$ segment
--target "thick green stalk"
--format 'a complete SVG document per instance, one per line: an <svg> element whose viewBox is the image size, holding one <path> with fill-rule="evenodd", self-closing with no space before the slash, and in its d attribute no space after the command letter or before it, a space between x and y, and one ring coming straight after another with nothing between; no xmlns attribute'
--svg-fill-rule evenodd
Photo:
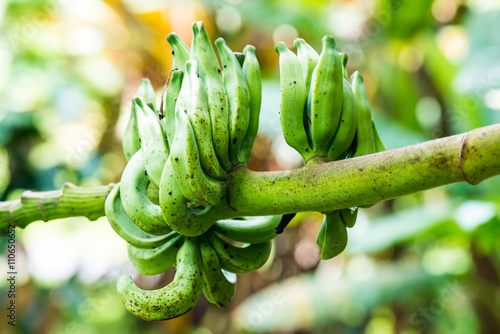
<svg viewBox="0 0 500 334"><path fill-rule="evenodd" d="M404 195L452 183L464 181L474 185L488 178L500 174L500 123L471 131L467 133L431 141L398 149L341 161L329 162L319 159L313 159L303 168L288 171L254 172L241 165L232 170L228 184L227 198L229 205L219 206L220 219L242 216L269 215L309 211L328 212L349 207L367 205ZM46 221L59 218L78 216L84 216L92 220L104 215L104 202L113 185L88 188L65 184L61 190L44 192L24 192L20 199L0 203L0 235L5 235L9 224L23 228L33 221L42 220Z"/></svg>
<svg viewBox="0 0 500 334"><path fill-rule="evenodd" d="M25 191L19 199L4 202L0 202L0 235L6 235L8 230L8 225L14 225L23 229L32 222L41 220L46 221L61 218L80 216L86 217L90 220L95 220L104 215L104 205L106 197L113 188L114 184L98 187L78 187L70 183L65 183L60 190L40 192Z"/></svg>
<svg viewBox="0 0 500 334"><path fill-rule="evenodd" d="M326 163L310 163L303 168L289 171L253 172L241 166L233 171L229 188L229 200L231 207L236 210L235 215L269 215L309 211L328 212L349 207L366 205L447 184L464 181L475 184L500 173L500 124L474 129L470 132L393 150L346 160Z"/></svg>

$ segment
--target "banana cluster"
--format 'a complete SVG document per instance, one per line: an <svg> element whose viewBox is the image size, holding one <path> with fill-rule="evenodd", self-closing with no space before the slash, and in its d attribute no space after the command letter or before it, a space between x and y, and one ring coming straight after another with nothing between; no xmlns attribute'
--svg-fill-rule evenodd
<svg viewBox="0 0 500 334"><path fill-rule="evenodd" d="M349 80L346 67L348 59L347 55L337 51L334 37L326 35L322 41L322 51L320 55L300 37L293 42L298 54L293 53L283 42L276 43L275 50L279 54L281 91L280 118L284 136L288 144L300 153L306 163L316 156L332 161L385 151L372 118L371 110L361 75L356 71ZM321 251L321 259L329 259L341 253L347 245L347 227L353 227L356 220L358 207L327 213L317 236L317 243Z"/></svg>
<svg viewBox="0 0 500 334"><path fill-rule="evenodd" d="M229 173L234 166L248 162L257 132L261 101L261 86L260 69L253 46L248 45L241 53L234 53L221 38L215 42L221 61L220 67L210 39L202 23L193 24L193 38L190 49L174 32L166 37L172 48L174 67L165 86L158 109L154 90L149 80L143 79L132 102L131 114L123 139L123 150L128 161L120 182L107 197L105 209L111 227L126 241L130 261L140 274L155 275L163 272L172 266L177 267L174 279L169 285L157 290L146 291L137 287L130 277L124 277L118 281L118 293L125 307L138 317L148 320L162 320L174 318L187 312L197 303L202 292L209 301L221 307L229 303L235 293L236 275L258 269L268 260L271 252L271 240L276 236L275 229L282 216L255 217L219 220L221 210L227 209L226 196L226 185ZM244 245L237 248L236 242Z"/></svg>

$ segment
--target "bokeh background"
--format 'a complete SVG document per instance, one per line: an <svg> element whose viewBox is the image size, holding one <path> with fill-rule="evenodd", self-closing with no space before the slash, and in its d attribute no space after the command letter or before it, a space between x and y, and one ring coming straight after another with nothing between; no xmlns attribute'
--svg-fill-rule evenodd
<svg viewBox="0 0 500 334"><path fill-rule="evenodd" d="M50 190L59 188L67 181L84 187L118 182L126 161L121 149L121 138L130 113L130 101L142 76L150 79L160 95L173 61L165 35L174 30L189 46L192 22L203 20L213 40L222 35L234 51L241 51L247 43L256 46L262 71L264 91L260 130L249 166L257 171L296 168L302 164L297 154L284 143L279 123L279 89L278 56L274 51L274 43L283 39L293 50L293 40L301 36L319 51L324 34L334 34L340 50L349 54L348 73L358 70L363 74L379 132L388 150L500 122L500 3L496 0L231 0L221 1L5 0L0 2L0 200L15 199L25 190ZM380 203L359 213L357 225L349 231L349 248L336 259L320 262L315 239L323 217L316 213L298 214L284 234L275 239L275 257L259 271L239 276L236 296L227 309L219 309L202 298L191 312L172 321L149 323L136 318L123 309L115 290L116 278L130 274L144 288L158 288L170 282L174 272L148 277L139 275L128 262L125 243L112 230L104 217L93 223L81 218L33 223L25 230L17 230L17 327L8 326L5 315L7 280L0 281L0 333L238 333L248 328L258 332L295 333L497 333L500 326L500 179L496 177L476 186L456 184ZM6 259L7 240L0 240L0 254ZM0 265L6 273L6 260Z"/></svg>

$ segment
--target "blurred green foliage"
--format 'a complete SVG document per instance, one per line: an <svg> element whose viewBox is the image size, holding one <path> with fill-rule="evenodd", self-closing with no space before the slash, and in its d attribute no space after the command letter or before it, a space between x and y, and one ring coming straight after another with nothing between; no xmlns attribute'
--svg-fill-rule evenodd
<svg viewBox="0 0 500 334"><path fill-rule="evenodd" d="M388 150L457 133L500 121L500 36L495 28L500 25L500 3L495 0L294 0L142 1L136 0L116 1L8 0L0 2L0 200L18 197L24 189L47 190L59 188L66 180L79 185L100 185L118 181L125 164L120 142L130 111L130 102L141 77L149 77L159 94L171 68L170 49L164 37L173 30L189 45L192 21L203 20L212 38L223 36L233 50L242 50L247 43L255 45L265 81L260 131L249 167L258 171L299 167L296 154L284 144L279 123L278 55L274 53L274 43L283 39L291 48L294 38L302 37L319 50L324 33L334 35L341 50L349 55L348 72L362 71L379 132ZM17 288L17 327L9 327L3 315L7 301L6 282L0 283L1 333L225 333L237 326L281 333L494 333L500 325L500 226L499 221L500 179L496 177L474 187L464 184L451 185L381 203L361 213L358 223L350 232L348 250L338 258L320 263L315 237L323 216L315 213L298 215L284 234L276 239L276 258L261 270L239 277L236 297L224 311L202 300L189 314L167 322L147 323L131 316L122 308L113 286L118 276L131 273L144 288L154 288L167 284L173 272L151 277L139 276L127 261L125 244L116 238L104 219L94 223L79 219L50 222L50 227L39 222L16 234L19 278ZM5 254L7 240L0 240L0 253Z"/></svg>

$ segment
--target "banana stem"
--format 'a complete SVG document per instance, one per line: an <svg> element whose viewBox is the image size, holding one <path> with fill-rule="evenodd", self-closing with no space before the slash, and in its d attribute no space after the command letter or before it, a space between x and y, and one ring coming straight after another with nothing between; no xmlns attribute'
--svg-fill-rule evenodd
<svg viewBox="0 0 500 334"><path fill-rule="evenodd" d="M255 172L249 170L243 165L236 166L230 174L227 197L228 205L221 206L219 219L247 216L284 214L308 211L329 212L350 207L368 205L392 198L452 183L465 181L473 185L493 176L500 174L500 124L474 129L467 133L448 137L389 151L329 163L320 158L311 160L305 167L289 171ZM114 184L100 187L77 187L67 182L61 190L42 192L25 191L19 199L0 203L0 235L6 235L10 223L24 229L29 223L40 220L47 221L59 218L82 216L94 220L104 215L104 202Z"/></svg>
<svg viewBox="0 0 500 334"><path fill-rule="evenodd" d="M82 216L86 217L90 220L95 220L104 215L104 205L106 197L113 188L114 184L110 184L106 186L94 187L78 187L70 183L65 183L60 190L40 192L25 191L19 199L4 202L0 202L0 235L6 235L10 224L24 229L31 222L42 220L46 222L54 219L78 216Z"/></svg>
<svg viewBox="0 0 500 334"><path fill-rule="evenodd" d="M314 159L303 168L289 171L253 172L241 165L232 172L228 196L231 207L236 210L235 215L272 215L307 211L328 212L354 206L362 206L447 184L465 181L474 185L490 177L500 174L500 123L473 130L467 133L448 137L389 151L338 161L325 163Z"/></svg>

